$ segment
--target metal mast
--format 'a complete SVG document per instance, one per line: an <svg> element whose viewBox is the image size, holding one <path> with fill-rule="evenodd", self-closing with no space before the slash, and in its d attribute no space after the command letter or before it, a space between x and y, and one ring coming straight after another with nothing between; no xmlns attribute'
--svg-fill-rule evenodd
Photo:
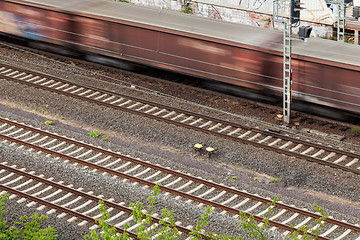
<svg viewBox="0 0 360 240"><path fill-rule="evenodd" d="M290 117L291 107L290 109L291 101L291 80L292 82L291 74L292 70L291 65L291 10L290 13L289 19L285 18L284 19L284 25L283 46L283 122L286 124L290 124Z"/></svg>
<svg viewBox="0 0 360 240"><path fill-rule="evenodd" d="M286 13L289 8L289 2L286 0L274 0L273 5L273 25L275 21L276 22L282 23L284 27L283 38L283 123L288 125L290 124L291 100L291 71L292 73L291 66L291 23L292 25L291 16L291 9L289 12L289 18L286 18ZM282 14L278 13L280 8L282 9ZM292 0L290 0L290 5L291 3Z"/></svg>
<svg viewBox="0 0 360 240"><path fill-rule="evenodd" d="M302 9L300 6L300 0L286 0L274 0L273 4L273 14L274 22L279 22L284 24L283 45L283 123L289 126L290 120L292 91L291 87L292 81L292 76L291 53L291 36L292 24L300 22L300 10ZM279 8L283 8L283 13L281 17L279 12ZM289 18L286 17L287 10L289 10ZM281 6L279 5L280 1L281 1Z"/></svg>
<svg viewBox="0 0 360 240"><path fill-rule="evenodd" d="M345 40L345 6L344 2L338 1L336 1L337 7L338 5L337 22L337 41L341 41L344 42Z"/></svg>

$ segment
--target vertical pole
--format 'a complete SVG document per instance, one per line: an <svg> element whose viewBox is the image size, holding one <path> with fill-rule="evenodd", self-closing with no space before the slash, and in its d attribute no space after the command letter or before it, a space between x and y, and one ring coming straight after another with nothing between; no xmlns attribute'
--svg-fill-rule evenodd
<svg viewBox="0 0 360 240"><path fill-rule="evenodd" d="M337 16L337 41L345 42L345 7L344 2L338 1L337 2L337 9L338 7Z"/></svg>
<svg viewBox="0 0 360 240"><path fill-rule="evenodd" d="M290 123L290 114L291 110L290 106L291 102L291 83L292 79L291 77L292 73L291 64L291 11L289 11L290 13L289 15L289 19L284 18L284 22L283 55L283 123L287 125L291 124Z"/></svg>
<svg viewBox="0 0 360 240"><path fill-rule="evenodd" d="M355 45L359 45L359 31L358 30L354 30L355 35L354 38L354 43Z"/></svg>
<svg viewBox="0 0 360 240"><path fill-rule="evenodd" d="M275 27L275 21L277 20L278 16L278 1L280 0L274 0L273 3L273 19L272 24L274 29Z"/></svg>

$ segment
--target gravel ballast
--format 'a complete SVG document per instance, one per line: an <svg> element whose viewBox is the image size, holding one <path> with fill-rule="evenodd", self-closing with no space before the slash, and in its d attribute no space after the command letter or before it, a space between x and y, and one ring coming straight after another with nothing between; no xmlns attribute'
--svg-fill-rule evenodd
<svg viewBox="0 0 360 240"><path fill-rule="evenodd" d="M267 197L279 196L283 202L312 209L311 204L315 202L324 207L328 214L338 219L345 219L353 223L359 223L360 209L360 193L359 188L360 176L331 168L256 148L252 146L234 142L149 119L84 102L22 85L0 80L0 87L2 91L0 98L0 116L71 137L125 154L165 166L231 186ZM75 183L94 191L96 195L103 194L102 189L118 201L144 201L151 191L135 187L128 183L120 183L106 176L76 167L48 157L18 150L3 143L0 156L1 160L45 174L49 174L53 177ZM194 219L199 219L203 209L186 204L182 201L173 201L171 197L162 195L156 209L166 207L175 211L176 218L187 221L186 224L195 224ZM214 230L229 234L243 234L236 226L236 222L218 214L213 222ZM58 222L60 226L55 225L59 232L61 240L75 233L77 227L49 218L51 225ZM59 69L68 69L67 74L60 73L69 79L74 72L82 72L69 66L59 66L34 57L33 62ZM194 153L193 146L197 142L216 149L216 154L211 157ZM101 141L101 138L90 138L86 133L94 129L104 132L102 136L109 136L109 142ZM75 239L87 232L85 228L78 231ZM53 120L55 125L50 126L43 124L47 120ZM271 177L280 179L278 183L269 183ZM12 204L19 208L18 203L9 203L9 210ZM228 176L237 176L236 180ZM256 176L261 181L254 181Z"/></svg>

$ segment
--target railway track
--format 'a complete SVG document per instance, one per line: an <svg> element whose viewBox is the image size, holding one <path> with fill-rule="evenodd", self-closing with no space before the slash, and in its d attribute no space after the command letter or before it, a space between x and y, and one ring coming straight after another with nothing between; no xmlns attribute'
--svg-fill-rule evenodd
<svg viewBox="0 0 360 240"><path fill-rule="evenodd" d="M82 226L86 224L91 224L88 229L92 230L99 227L94 220L101 217L98 203L101 199L108 208L109 218L108 223L115 227L119 233L123 233L127 223L130 227L126 231L132 239L139 239L134 230L139 224L134 221L132 215L132 209L125 206L124 202L120 203L114 202L114 199L105 199L103 195L95 196L92 191L84 192L82 188L74 188L72 184L65 185L63 181L56 182L51 178L47 178L43 175L36 175L33 171L29 172L24 169L20 169L15 166L9 166L4 162L0 164L0 189L3 190L0 194L11 193L10 199L17 200L18 203L25 204L29 207L33 207L37 204L37 210L46 212L47 215L54 214L60 219L66 218L67 222L76 222L77 226ZM185 227L181 226L181 222L176 222L176 227L181 234L192 232L192 226ZM159 227L160 218L155 213L153 216L153 222L149 227L156 231ZM201 236L205 239L210 239L203 235Z"/></svg>
<svg viewBox="0 0 360 240"><path fill-rule="evenodd" d="M119 110L143 116L183 127L229 139L291 156L303 159L357 174L360 174L360 153L321 144L314 143L310 141L304 140L267 129L250 128L250 127L200 114L167 106L133 97L85 85L80 85L68 80L61 79L48 75L0 63L0 78L10 81L72 97L78 99Z"/></svg>
<svg viewBox="0 0 360 240"><path fill-rule="evenodd" d="M82 166L98 170L119 178L123 181L131 180L136 184L152 187L157 183L161 182L161 190L173 195L176 199L184 197L187 201L202 205L211 205L223 214L228 214L236 218L239 211L254 215L256 220L261 221L268 210L273 200L253 194L217 183L193 176L155 164L126 156L119 153L97 147L62 136L37 129L23 124L0 118L0 138L13 143L17 143L19 147L26 147L47 154L62 158L66 161ZM278 228L283 230L287 234L294 230L291 225L295 226L296 229L304 225L309 225L313 227L318 227L314 220L320 216L312 211L302 209L280 202L278 202L273 210L274 214L269 220L274 229ZM327 224L327 228L322 233L319 239L353 239L360 240L360 226L359 226L330 218L326 220Z"/></svg>

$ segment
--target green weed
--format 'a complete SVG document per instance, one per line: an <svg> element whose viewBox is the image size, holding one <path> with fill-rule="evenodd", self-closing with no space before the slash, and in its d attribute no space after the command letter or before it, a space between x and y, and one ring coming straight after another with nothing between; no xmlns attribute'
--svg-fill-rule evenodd
<svg viewBox="0 0 360 240"><path fill-rule="evenodd" d="M279 178L277 178L271 177L270 181L271 183L275 183L279 182Z"/></svg>
<svg viewBox="0 0 360 240"><path fill-rule="evenodd" d="M353 127L351 130L351 134L356 137L359 137L360 135L360 128L358 127Z"/></svg>
<svg viewBox="0 0 360 240"><path fill-rule="evenodd" d="M100 140L105 141L109 141L109 137L107 136L105 136Z"/></svg>
<svg viewBox="0 0 360 240"><path fill-rule="evenodd" d="M94 130L92 131L88 133L87 133L90 137L94 137L95 138L99 136L100 134L100 132L96 130Z"/></svg>
<svg viewBox="0 0 360 240"><path fill-rule="evenodd" d="M161 184L158 183L154 186L153 195L147 198L147 206L141 202L132 203L128 206L132 209L132 213L133 221L138 225L133 230L140 239L160 239L173 240L180 239L179 231L176 227L175 221L174 212L163 207L157 230L151 227L153 222L154 208ZM239 225L252 239L265 240L269 239L270 218L274 215L273 209L276 207L279 197L275 196L273 201L268 203L267 211L260 216L263 217L262 224L255 220L254 215L239 211L239 217L240 222ZM124 231L121 233L117 233L115 228L107 223L110 216L103 201L99 201L99 209L102 217L95 219L101 230L99 231L92 230L89 235L83 237L87 240L97 240L101 239L116 240L130 240L128 230L130 227L130 223L124 224ZM210 239L227 240L235 240L246 239L240 236L223 235L205 231L205 228L208 226L213 207L207 206L199 221L197 221L193 231L189 233L191 239L198 240L203 239L203 234ZM314 220L319 227L315 228L305 225L297 229L293 229L293 232L285 239L290 240L306 239L309 240L317 239L321 228L324 228L324 222L328 217L324 209L314 203L315 212L319 213L319 218Z"/></svg>
<svg viewBox="0 0 360 240"><path fill-rule="evenodd" d="M188 14L193 14L193 9L189 6L185 6L183 10L180 11L180 12Z"/></svg>
<svg viewBox="0 0 360 240"><path fill-rule="evenodd" d="M45 121L45 124L48 125L53 125L53 121Z"/></svg>

